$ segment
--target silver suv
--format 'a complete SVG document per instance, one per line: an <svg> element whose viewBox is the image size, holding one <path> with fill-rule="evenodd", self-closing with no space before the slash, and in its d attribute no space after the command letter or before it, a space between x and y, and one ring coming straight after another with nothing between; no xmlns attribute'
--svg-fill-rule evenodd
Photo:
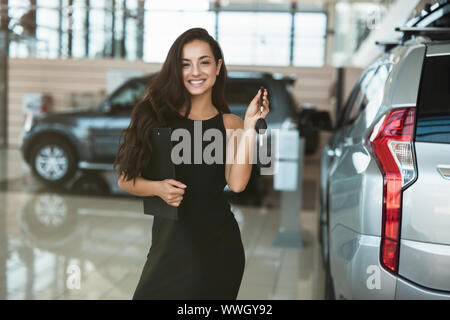
<svg viewBox="0 0 450 320"><path fill-rule="evenodd" d="M326 297L344 299L450 299L450 40L450 29L409 27L402 29L407 40L391 49L365 70L351 93L338 122L337 128L321 154L321 192L320 233L326 270Z"/></svg>

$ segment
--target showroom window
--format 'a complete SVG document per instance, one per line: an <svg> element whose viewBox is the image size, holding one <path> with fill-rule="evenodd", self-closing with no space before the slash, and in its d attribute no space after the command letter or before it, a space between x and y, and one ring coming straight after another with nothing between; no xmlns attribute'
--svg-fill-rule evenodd
<svg viewBox="0 0 450 320"><path fill-rule="evenodd" d="M289 65L290 26L291 22L291 15L288 13L265 13L243 12L221 12L219 16L219 41L224 52L225 57L227 64L244 65Z"/></svg>
<svg viewBox="0 0 450 320"><path fill-rule="evenodd" d="M215 13L207 11L201 12L189 12L189 16L183 12L161 11L151 11L147 10L145 17L145 36L144 61L151 62L163 63L172 44L180 34L190 28L200 26L206 29L210 35L214 35L214 29Z"/></svg>
<svg viewBox="0 0 450 320"><path fill-rule="evenodd" d="M317 66L315 67L323 66L325 58L326 15L323 13L295 13L295 27L294 50L294 65L299 66Z"/></svg>
<svg viewBox="0 0 450 320"><path fill-rule="evenodd" d="M25 42L25 37L29 36L23 25L20 22L21 17L27 13L28 9L29 1L27 0L16 0L14 7L10 8L9 15L11 20L9 26L13 33L18 35L17 36L10 46L10 55L18 57L25 57L29 55L34 55L35 53L32 47Z"/></svg>
<svg viewBox="0 0 450 320"><path fill-rule="evenodd" d="M62 33L67 32L65 31L61 20L62 29L59 29L60 18L59 9L59 0L37 0L36 20L37 28L36 33L36 37L38 45L38 52L37 56L40 58L55 58L59 56L61 52L58 48L63 46L62 41L63 38Z"/></svg>
<svg viewBox="0 0 450 320"><path fill-rule="evenodd" d="M73 5L70 19L68 19L68 26L71 25L73 36L72 52L72 56L81 58L86 55L85 47L86 45L85 40L86 32L85 28L86 16L88 13L85 6L85 0L73 0Z"/></svg>
<svg viewBox="0 0 450 320"><path fill-rule="evenodd" d="M245 5L228 5L216 6L214 1L204 0L183 1L141 0L36 0L35 14L36 28L32 35L22 31L23 27L18 22L13 29L14 35L10 47L10 56L19 58L34 57L55 59L59 57L88 58L114 57L130 60L142 60L153 63L163 63L174 40L183 32L192 27L202 27L218 40L223 50L226 63L233 65L312 66L323 66L325 58L326 14L322 12L311 12L293 11L288 4L259 4L255 6L250 2ZM16 0L10 6L10 16L17 22L31 9L32 0Z"/></svg>
<svg viewBox="0 0 450 320"><path fill-rule="evenodd" d="M100 0L92 2L89 12L89 28L90 26L89 35L89 57L93 58L96 57L103 57L104 53L105 42L106 38L105 21L109 15L105 10L105 0Z"/></svg>

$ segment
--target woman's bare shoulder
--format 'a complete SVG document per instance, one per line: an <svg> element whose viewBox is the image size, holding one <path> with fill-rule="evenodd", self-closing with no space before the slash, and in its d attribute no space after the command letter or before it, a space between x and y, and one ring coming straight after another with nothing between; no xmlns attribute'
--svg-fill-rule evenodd
<svg viewBox="0 0 450 320"><path fill-rule="evenodd" d="M244 120L238 116L232 113L225 113L224 115L223 113L223 118L225 129L236 129L243 128L243 126Z"/></svg>

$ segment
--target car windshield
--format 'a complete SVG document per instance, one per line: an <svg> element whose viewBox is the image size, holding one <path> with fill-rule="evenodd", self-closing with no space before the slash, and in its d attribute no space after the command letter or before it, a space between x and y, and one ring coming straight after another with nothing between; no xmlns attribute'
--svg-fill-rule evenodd
<svg viewBox="0 0 450 320"><path fill-rule="evenodd" d="M133 108L136 103L140 100L143 95L145 91L146 86L143 81L136 81L127 85L120 89L117 93L113 95L110 101L111 106L116 109L128 109Z"/></svg>

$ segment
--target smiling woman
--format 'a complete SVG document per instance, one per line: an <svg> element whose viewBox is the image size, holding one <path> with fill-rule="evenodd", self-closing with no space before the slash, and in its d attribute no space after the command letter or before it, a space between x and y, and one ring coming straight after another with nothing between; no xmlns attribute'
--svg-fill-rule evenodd
<svg viewBox="0 0 450 320"><path fill-rule="evenodd" d="M178 220L170 220L155 214L152 230L152 244L133 298L140 299L236 299L244 270L245 256L239 228L223 191L227 183L232 191L239 192L244 190L248 182L252 167L250 154L254 143L256 121L268 113L269 103L266 92L259 91L249 105L244 120L230 113L224 98L224 91L227 72L222 52L218 44L203 28L193 28L180 35L173 44L159 74L152 80L145 96L134 108L129 127L124 131L125 137L120 146L115 165L119 165L119 187L137 196L158 196L169 205L178 207ZM139 174L151 164L151 157L159 152L148 142L152 127L169 126L174 132L188 132L189 139L183 139L183 157L188 161L174 162L176 179L167 179L160 181L146 179ZM228 129L250 129L247 137L236 144L228 142ZM245 159L244 163L226 163L227 153ZM197 136L209 136L214 139L212 151L209 138L197 140ZM212 161L204 161L201 156L210 152ZM259 112L258 103L262 97L264 112ZM216 134L210 135L213 130Z"/></svg>

